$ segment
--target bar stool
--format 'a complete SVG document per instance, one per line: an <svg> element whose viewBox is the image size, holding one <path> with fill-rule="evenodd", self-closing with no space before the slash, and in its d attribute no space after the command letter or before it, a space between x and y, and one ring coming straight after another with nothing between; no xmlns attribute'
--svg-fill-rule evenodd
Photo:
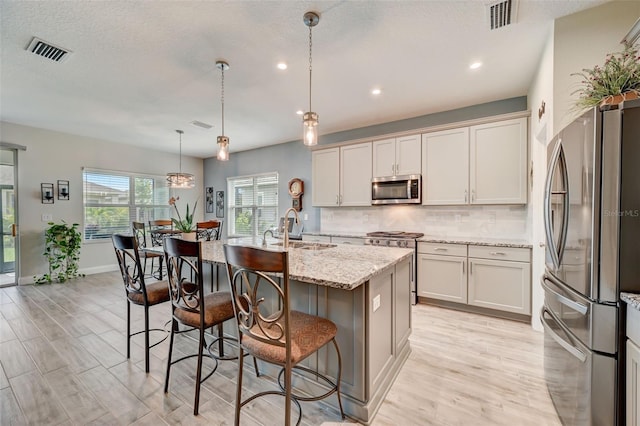
<svg viewBox="0 0 640 426"><path fill-rule="evenodd" d="M233 306L237 322L239 341L238 375L235 408L235 425L239 425L241 407L261 396L275 394L285 396L285 425L289 426L291 422L291 403L296 404L299 414L298 425L302 416L302 411L299 401L316 401L337 393L338 402L342 418L345 418L340 395L341 365L341 354L335 338L338 327L330 320L290 309L288 267L288 251L271 251L250 247L236 246L225 244L224 251L228 275L233 298ZM254 357L282 367L278 380L281 390L265 391L257 393L242 401L243 356L245 351ZM338 372L335 384L330 378L298 364L330 342L332 342L337 354ZM312 374L326 383L331 388L320 396L305 397L292 393L292 372L294 368ZM262 294L272 294L278 299L265 301ZM284 385L280 381L284 373ZM280 276L281 284L276 281Z"/></svg>
<svg viewBox="0 0 640 426"><path fill-rule="evenodd" d="M130 359L130 337L141 333L145 333L145 371L149 374L149 350L166 339L168 335L168 330L158 329L149 329L149 307L169 301L169 289L166 281L155 282L147 285L144 279L144 270L141 265L137 242L135 236L117 235L112 235L112 240L125 288L127 299L127 359ZM130 330L130 307L132 303L144 307L145 318L144 323L144 330L136 332L132 334ZM162 331L166 333L163 339L150 346L149 341L149 331Z"/></svg>
<svg viewBox="0 0 640 426"><path fill-rule="evenodd" d="M197 357L197 364L194 406L194 415L198 415L201 383L211 376L216 370L218 365L218 359L236 359L224 357L222 334L222 323L234 317L230 293L221 291L209 293L205 295L203 287L202 271L202 256L201 241L189 241L176 238L164 238L164 248L172 309L172 322L164 391L168 392L171 365L188 358ZM175 334L195 330L199 330L199 340L198 353L185 356L172 362L172 351ZM202 379L202 363L203 355L207 356L215 361L215 367ZM218 326L218 338L208 345L205 340L205 330L214 326ZM218 357L211 352L211 346L218 341ZM179 324L189 327L180 332ZM207 353L203 353L206 347ZM189 279L184 277L194 277Z"/></svg>

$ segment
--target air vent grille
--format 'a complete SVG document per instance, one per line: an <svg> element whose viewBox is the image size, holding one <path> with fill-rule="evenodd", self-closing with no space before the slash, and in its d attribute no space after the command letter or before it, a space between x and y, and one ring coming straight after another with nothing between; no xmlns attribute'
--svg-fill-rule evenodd
<svg viewBox="0 0 640 426"><path fill-rule="evenodd" d="M34 37L31 42L27 48L28 51L39 56L49 59L56 62L64 62L72 52L67 49L55 46L52 44L40 39Z"/></svg>
<svg viewBox="0 0 640 426"><path fill-rule="evenodd" d="M202 122L197 120L195 120L190 123L194 126L196 126L205 129L211 129L213 126L207 123Z"/></svg>
<svg viewBox="0 0 640 426"><path fill-rule="evenodd" d="M504 27L515 22L517 4L517 0L504 0L502 1L494 2L487 5L490 29L492 30Z"/></svg>

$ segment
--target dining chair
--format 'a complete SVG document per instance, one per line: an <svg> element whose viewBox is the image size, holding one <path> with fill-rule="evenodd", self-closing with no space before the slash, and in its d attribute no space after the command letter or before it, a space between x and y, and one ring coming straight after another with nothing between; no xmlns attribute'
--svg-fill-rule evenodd
<svg viewBox="0 0 640 426"><path fill-rule="evenodd" d="M172 308L172 322L164 391L168 393L171 366L188 358L197 357L197 363L194 406L194 415L198 415L201 384L216 371L219 359L236 359L224 356L222 323L234 317L230 291L219 291L205 294L203 287L203 277L201 273L203 264L201 241L189 241L177 238L164 238L164 248L167 271L168 283ZM171 360L175 334L187 332L196 329L199 333L198 353L184 356L176 360ZM207 356L215 362L215 367L202 379L202 364L203 356ZM205 330L217 325L219 336L208 345L205 339ZM218 357L212 351L212 346L218 342ZM180 330L179 324L187 327Z"/></svg>
<svg viewBox="0 0 640 426"><path fill-rule="evenodd" d="M223 246L238 331L239 341L238 371L235 408L235 425L239 425L241 407L259 397L266 395L281 395L285 397L285 425L289 426L291 422L291 402L297 406L299 415L297 425L302 417L302 411L299 401L317 401L336 393L342 418L345 418L341 400L340 387L342 365L340 351L336 340L337 326L328 319L290 309L290 290L288 272L289 259L287 251L272 251L251 247L228 245ZM252 395L242 401L243 361L245 352L268 363L282 367L278 380L280 390L267 390ZM298 364L330 342L332 342L337 354L338 370L335 384L329 377ZM294 394L292 388L292 373L294 369L309 373L326 383L331 388L325 393L318 396L305 396ZM265 300L264 294L273 294L276 300ZM280 380L284 373L284 386Z"/></svg>
<svg viewBox="0 0 640 426"><path fill-rule="evenodd" d="M208 220L210 221L198 222L196 223L196 227L197 239L207 241L216 240L220 240L220 234L222 222L217 220Z"/></svg>
<svg viewBox="0 0 640 426"><path fill-rule="evenodd" d="M160 252L152 252L143 250L148 247L147 246L146 227L144 223L134 221L132 224L132 231L133 235L136 239L139 254L143 259L143 270L146 274L147 259L151 259L151 271L149 275L159 280L163 280L162 265L164 255ZM158 259L159 266L157 275L154 275L154 263L155 259Z"/></svg>
<svg viewBox="0 0 640 426"><path fill-rule="evenodd" d="M145 333L145 371L149 374L149 350L166 339L168 335L168 330L149 328L149 307L169 301L169 289L166 281L162 281L146 284L144 276L144 270L141 264L137 241L134 236L116 234L112 236L112 241L122 277L125 289L127 301L127 359L130 359L130 343L131 337L141 333ZM131 334L131 319L130 308L131 304L139 305L144 307L144 329ZM162 331L166 333L163 339L151 345L149 341L149 331Z"/></svg>
<svg viewBox="0 0 640 426"><path fill-rule="evenodd" d="M173 230L173 222L169 219L158 219L154 220L149 220L149 228L152 246L161 247L165 234L157 231L169 231Z"/></svg>
<svg viewBox="0 0 640 426"><path fill-rule="evenodd" d="M198 240L208 241L219 240L221 235L221 230L223 222L218 220L208 220L210 221L198 222L196 224L196 235ZM214 280L216 284L216 289L219 289L219 264L215 264L211 263L211 292L214 288ZM215 268L215 281L214 278L214 266Z"/></svg>

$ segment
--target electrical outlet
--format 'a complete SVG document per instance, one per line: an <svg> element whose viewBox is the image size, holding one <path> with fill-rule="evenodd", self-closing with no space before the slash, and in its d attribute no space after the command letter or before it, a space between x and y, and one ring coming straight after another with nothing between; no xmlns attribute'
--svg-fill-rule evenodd
<svg viewBox="0 0 640 426"><path fill-rule="evenodd" d="M459 222L457 223L461 222L461 216L460 214L456 214L455 217L455 222Z"/></svg>
<svg viewBox="0 0 640 426"><path fill-rule="evenodd" d="M378 293L373 299L373 312L377 311L380 307L381 303L381 297Z"/></svg>
<svg viewBox="0 0 640 426"><path fill-rule="evenodd" d="M306 220L304 221L308 220L308 215L306 212L303 216L303 220Z"/></svg>
<svg viewBox="0 0 640 426"><path fill-rule="evenodd" d="M41 217L41 221L45 222L49 222L53 220L53 218L52 214L42 214Z"/></svg>
<svg viewBox="0 0 640 426"><path fill-rule="evenodd" d="M491 224L495 224L496 218L496 214L494 213L490 213L489 216L489 223Z"/></svg>
<svg viewBox="0 0 640 426"><path fill-rule="evenodd" d="M368 214L364 214L363 217L363 223L368 223L369 221L369 216Z"/></svg>

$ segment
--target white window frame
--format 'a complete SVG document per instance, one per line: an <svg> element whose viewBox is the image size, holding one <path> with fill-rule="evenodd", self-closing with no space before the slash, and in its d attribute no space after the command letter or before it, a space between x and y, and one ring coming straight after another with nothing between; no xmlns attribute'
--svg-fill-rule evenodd
<svg viewBox="0 0 640 426"><path fill-rule="evenodd" d="M276 222L278 214L279 180L279 176L278 172L270 172L266 173L229 177L227 179L227 206L226 211L227 221L227 231L229 237L237 237L248 236L245 234L238 234L235 230L235 219L234 210L238 208L247 209L251 209L253 219L258 217L258 210L263 208L270 209L274 209L275 216L273 226L277 226ZM254 198L252 205L235 205L235 181L251 179L253 184L253 190ZM276 185L275 203L269 204L264 202L264 191L258 191L257 186L258 179L264 177L274 177ZM258 229L259 220L252 220L252 224L251 228L252 234L249 236L262 236L263 231Z"/></svg>
<svg viewBox="0 0 640 426"><path fill-rule="evenodd" d="M111 241L110 234L101 234L101 237L94 238L86 232L87 220L87 208L103 207L108 208L128 208L128 222L126 233L131 233L131 222L136 221L143 221L147 227L149 220L171 217L171 209L168 203L170 195L170 191L166 185L162 187L158 186L155 188L166 188L167 193L165 197L159 197L153 196L152 198L158 200L163 200L162 204L136 204L135 195L135 184L136 178L151 179L155 181L167 181L165 176L136 173L121 171L92 168L83 168L82 178L83 182L83 222L82 227L83 243L102 243ZM112 204L100 203L91 203L87 202L86 186L86 179L87 173L92 173L106 175L110 175L120 178L127 178L129 181L129 199L127 204L117 203ZM148 217L140 218L136 216L139 208L156 211L166 211L166 213L162 212L159 217ZM126 232L123 228L122 232Z"/></svg>

